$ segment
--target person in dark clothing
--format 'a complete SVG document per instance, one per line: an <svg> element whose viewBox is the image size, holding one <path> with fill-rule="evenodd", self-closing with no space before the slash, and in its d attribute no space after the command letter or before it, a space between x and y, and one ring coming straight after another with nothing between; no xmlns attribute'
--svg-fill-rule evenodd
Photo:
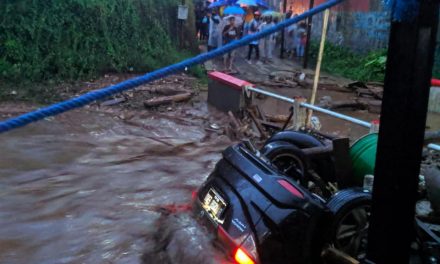
<svg viewBox="0 0 440 264"><path fill-rule="evenodd" d="M195 12L196 28L196 33L199 38L199 40L202 40L203 36L202 22L203 18L203 11L200 5L197 5Z"/></svg>
<svg viewBox="0 0 440 264"><path fill-rule="evenodd" d="M239 29L238 28L235 24L235 17L231 15L228 19L229 24L225 26L222 32L223 40L223 44L226 45L237 39L240 33ZM232 72L233 70L232 66L235 55L235 50L234 50L224 55L224 61L225 71L227 71Z"/></svg>
<svg viewBox="0 0 440 264"><path fill-rule="evenodd" d="M205 12L202 21L202 27L201 32L202 36L202 40L207 40L209 37L209 30L210 16L209 18L207 12Z"/></svg>

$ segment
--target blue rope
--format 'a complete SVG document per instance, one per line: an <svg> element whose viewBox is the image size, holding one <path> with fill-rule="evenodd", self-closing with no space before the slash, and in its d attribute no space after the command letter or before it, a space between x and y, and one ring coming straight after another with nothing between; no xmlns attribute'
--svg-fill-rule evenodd
<svg viewBox="0 0 440 264"><path fill-rule="evenodd" d="M0 133L24 126L30 123L38 121L50 116L52 116L84 106L93 102L121 92L126 91L147 83L184 70L185 68L197 65L227 53L235 49L248 44L253 41L266 37L291 25L314 15L334 6L345 0L330 0L325 3L318 6L294 18L282 22L273 27L253 35L250 35L215 50L183 61L160 69L136 78L131 79L112 86L107 87L100 90L93 91L72 99L45 107L7 120L0 123Z"/></svg>

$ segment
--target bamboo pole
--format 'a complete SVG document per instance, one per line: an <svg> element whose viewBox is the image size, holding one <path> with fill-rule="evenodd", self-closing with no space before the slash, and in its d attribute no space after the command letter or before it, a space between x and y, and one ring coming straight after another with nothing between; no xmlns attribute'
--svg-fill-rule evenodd
<svg viewBox="0 0 440 264"><path fill-rule="evenodd" d="M310 101L310 105L315 105L317 90L319 82L321 68L325 45L326 37L327 33L330 10L326 9L324 13L323 24L322 33L319 52L316 68L314 81L312 93ZM307 118L307 123L306 121L307 126L311 126L310 125L311 118L313 114L313 110L309 110Z"/></svg>

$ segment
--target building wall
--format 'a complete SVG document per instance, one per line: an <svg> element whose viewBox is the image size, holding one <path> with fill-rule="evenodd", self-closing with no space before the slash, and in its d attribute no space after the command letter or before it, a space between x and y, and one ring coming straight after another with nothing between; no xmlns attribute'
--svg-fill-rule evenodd
<svg viewBox="0 0 440 264"><path fill-rule="evenodd" d="M356 0L354 1L347 1L339 5L331 10L328 33L328 39L330 42L348 47L357 52L366 52L377 49L386 48L388 43L389 27L389 14L384 8L381 0ZM307 10L309 6L309 0L287 0L287 10L291 9L294 13L299 14ZM320 38L322 29L323 13L313 16L312 38L316 40ZM278 4L281 11L284 0L275 0ZM315 6L325 2L325 0L315 0Z"/></svg>

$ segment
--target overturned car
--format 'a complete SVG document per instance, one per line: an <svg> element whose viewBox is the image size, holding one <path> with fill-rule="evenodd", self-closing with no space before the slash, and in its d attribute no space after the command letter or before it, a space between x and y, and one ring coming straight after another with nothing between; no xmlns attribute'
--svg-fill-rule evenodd
<svg viewBox="0 0 440 264"><path fill-rule="evenodd" d="M371 203L371 194L350 181L350 173L345 162L349 151L348 139L334 139L318 134L288 131L284 131L274 135L261 150L257 150L251 143L245 142L232 146L225 150L215 169L198 191L196 196L194 209L197 217L209 229L216 234L219 246L237 263L243 264L260 263L325 263L323 256L330 250L335 250L344 258L364 259L366 250L368 225Z"/></svg>

